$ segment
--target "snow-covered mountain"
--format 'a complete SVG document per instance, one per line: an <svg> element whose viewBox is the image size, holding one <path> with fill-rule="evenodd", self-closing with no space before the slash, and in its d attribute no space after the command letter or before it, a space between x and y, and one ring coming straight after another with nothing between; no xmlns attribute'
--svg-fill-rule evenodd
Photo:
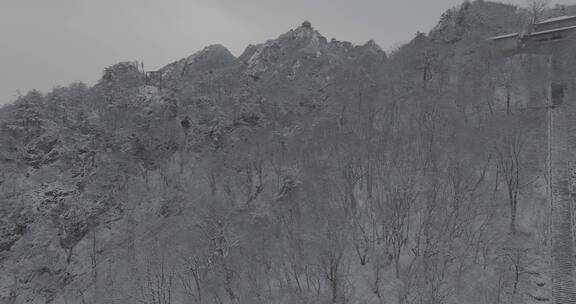
<svg viewBox="0 0 576 304"><path fill-rule="evenodd" d="M160 69L153 80L134 62L117 63L105 70L99 83L92 87L78 83L43 94L34 90L0 109L0 303L454 303L542 302L549 298L549 275L546 267L546 216L542 116L511 115L539 102L543 90L533 72L546 63L534 57L504 61L492 52L485 37L517 30L524 26L525 12L514 6L477 0L447 11L435 28L387 55L373 40L361 45L325 38L308 22L262 44L248 46L238 58L221 45L212 45ZM512 217L508 193L522 197ZM514 189L515 167L520 167L518 184L531 186ZM510 159L509 151L522 148L518 158ZM516 140L521 130L526 142Z"/></svg>

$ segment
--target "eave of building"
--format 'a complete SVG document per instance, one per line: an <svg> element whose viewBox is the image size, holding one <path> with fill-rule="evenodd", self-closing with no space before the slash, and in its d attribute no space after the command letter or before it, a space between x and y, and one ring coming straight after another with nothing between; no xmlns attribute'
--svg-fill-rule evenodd
<svg viewBox="0 0 576 304"><path fill-rule="evenodd" d="M571 26L559 28L536 32L531 33L526 35L528 37L554 33L572 30L576 30L576 24L575 26ZM513 34L509 34L498 36L496 36L488 38L488 40L500 40L510 38L514 38L519 36L519 33L511 33Z"/></svg>
<svg viewBox="0 0 576 304"><path fill-rule="evenodd" d="M542 31L530 33L529 36L535 36L540 35L553 33L565 31L576 29L576 25L574 26L570 26L566 27L558 28Z"/></svg>
<svg viewBox="0 0 576 304"><path fill-rule="evenodd" d="M499 40L509 38L516 37L520 34L518 33L511 33L513 34L508 34L497 36L491 37L486 40Z"/></svg>
<svg viewBox="0 0 576 304"><path fill-rule="evenodd" d="M558 22L569 20L576 19L576 16L560 16L558 17L552 18L544 20L540 22L535 23L535 25L543 25Z"/></svg>

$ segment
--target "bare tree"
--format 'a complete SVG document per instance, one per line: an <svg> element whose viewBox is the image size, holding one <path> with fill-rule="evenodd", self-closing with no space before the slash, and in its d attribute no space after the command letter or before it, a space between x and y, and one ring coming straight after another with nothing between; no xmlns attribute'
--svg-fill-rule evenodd
<svg viewBox="0 0 576 304"><path fill-rule="evenodd" d="M541 21L544 15L550 4L550 0L527 0L527 6L529 11L531 24L537 23L537 22Z"/></svg>
<svg viewBox="0 0 576 304"><path fill-rule="evenodd" d="M410 215L417 196L415 185L411 177L405 177L406 179L393 186L389 189L382 189L379 194L380 206L379 211L382 224L382 236L387 247L394 261L396 277L400 278L400 266L399 264L402 251L408 242L410 227Z"/></svg>
<svg viewBox="0 0 576 304"><path fill-rule="evenodd" d="M151 263L147 264L146 274L144 282L144 299L143 304L170 304L172 303L175 273L172 269L167 269L164 257L156 266Z"/></svg>
<svg viewBox="0 0 576 304"><path fill-rule="evenodd" d="M206 279L207 273L210 269L209 266L205 260L198 258L195 257L191 258L186 258L184 264L186 268L180 273L179 278L183 289L185 294L195 303L199 304L203 303L204 282Z"/></svg>
<svg viewBox="0 0 576 304"><path fill-rule="evenodd" d="M348 279L350 268L350 263L348 255L349 229L344 216L336 214L332 214L324 223L323 233L319 235L322 239L322 246L319 251L317 259L319 269L324 277L329 288L330 300L332 304L342 304L347 303L349 294L351 291L351 285Z"/></svg>
<svg viewBox="0 0 576 304"><path fill-rule="evenodd" d="M514 130L504 136L502 146L497 148L498 164L498 168L502 176L505 183L510 211L510 232L513 233L516 231L516 221L518 202L520 191L522 186L520 182L521 176L521 163L524 145L524 141L523 136L519 130Z"/></svg>
<svg viewBox="0 0 576 304"><path fill-rule="evenodd" d="M529 276L535 272L529 270L530 266L534 261L529 258L529 249L518 246L513 246L511 247L503 248L503 253L498 257L502 258L509 272L511 292L510 294L512 303L516 303L521 295L521 291L525 291L525 287L520 284Z"/></svg>
<svg viewBox="0 0 576 304"><path fill-rule="evenodd" d="M331 296L331 303L336 304L346 303L346 301L349 285L347 278L349 270L349 263L346 254L346 237L344 231L333 231L330 229L327 233L327 237L328 245L326 249L319 258L320 266L328 283Z"/></svg>

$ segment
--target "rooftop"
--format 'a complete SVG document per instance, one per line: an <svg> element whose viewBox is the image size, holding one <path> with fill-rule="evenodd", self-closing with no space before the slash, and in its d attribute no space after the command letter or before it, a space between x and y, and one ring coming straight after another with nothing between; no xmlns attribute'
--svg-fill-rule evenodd
<svg viewBox="0 0 576 304"><path fill-rule="evenodd" d="M543 30L538 31L538 28L536 28L537 31L525 33L529 36L533 36L558 32L572 30L576 29L576 24L571 26L566 26L554 28ZM576 16L560 16L558 17L550 18L534 24L535 25L547 25L568 20L576 20ZM496 36L488 38L488 40L498 40L510 38L517 37L523 33L513 33L502 35Z"/></svg>
<svg viewBox="0 0 576 304"><path fill-rule="evenodd" d="M536 25L540 25L553 23L567 20L576 19L576 16L561 16L557 17L551 18L535 23Z"/></svg>
<svg viewBox="0 0 576 304"><path fill-rule="evenodd" d="M488 40L497 40L509 38L515 37L519 35L519 33L510 33L512 34L501 35L499 36L489 37Z"/></svg>
<svg viewBox="0 0 576 304"><path fill-rule="evenodd" d="M533 36L545 34L555 33L558 32L572 30L576 29L576 26L569 26L567 27L555 28L553 29L536 32L531 33L530 35Z"/></svg>

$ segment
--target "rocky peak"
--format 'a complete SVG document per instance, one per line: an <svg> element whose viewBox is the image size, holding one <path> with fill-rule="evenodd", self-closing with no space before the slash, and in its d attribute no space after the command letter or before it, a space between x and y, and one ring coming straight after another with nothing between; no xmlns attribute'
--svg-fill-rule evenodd
<svg viewBox="0 0 576 304"><path fill-rule="evenodd" d="M319 33L319 32L314 29L309 21L304 21L300 26L295 29L291 30L287 33L280 36L277 40L283 43L291 43L291 41L304 42L315 44L326 44L327 42L326 38Z"/></svg>
<svg viewBox="0 0 576 304"><path fill-rule="evenodd" d="M99 82L100 84L107 83L113 83L120 84L127 87L132 87L137 86L141 83L142 79L142 75L139 69L138 62L135 61L131 62L121 62L113 65L105 69L102 77Z"/></svg>
<svg viewBox="0 0 576 304"><path fill-rule="evenodd" d="M213 44L215 45L210 45L206 47L200 51L193 54L187 58L186 62L189 64L207 60L212 60L216 59L220 60L224 62L229 62L234 60L235 58L227 48L220 44Z"/></svg>
<svg viewBox="0 0 576 304"><path fill-rule="evenodd" d="M289 64L296 59L303 57L318 58L324 53L327 47L327 42L326 38L313 28L310 22L304 21L299 27L279 36L277 39L267 41L266 43L255 46L249 46L240 58L248 64L245 73L252 76L268 70L274 66L281 66Z"/></svg>
<svg viewBox="0 0 576 304"><path fill-rule="evenodd" d="M222 45L211 45L198 52L167 67L164 71L176 76L175 80L183 77L189 80L200 75L221 75L218 73L212 74L212 72L224 67L231 67L231 69L258 81L276 75L288 75L288 79L295 78L298 72L309 68L319 70L335 64L350 61L361 62L367 65L379 63L386 59L386 54L372 39L363 45L355 45L349 42L333 40L329 42L324 36L314 29L309 21L305 22L274 39L261 44L249 45L240 57L236 58ZM235 63L239 70L234 69ZM200 79L211 79L210 77Z"/></svg>
<svg viewBox="0 0 576 304"><path fill-rule="evenodd" d="M176 76L182 77L188 75L191 73L195 74L200 72L223 68L233 63L237 58L225 47L219 44L213 44L215 45L210 45L199 51L183 59L168 65L162 69L163 73L168 75L169 78Z"/></svg>
<svg viewBox="0 0 576 304"><path fill-rule="evenodd" d="M365 43L365 44L361 46L361 48L373 54L380 55L385 54L385 53L379 45L373 40L370 40Z"/></svg>

